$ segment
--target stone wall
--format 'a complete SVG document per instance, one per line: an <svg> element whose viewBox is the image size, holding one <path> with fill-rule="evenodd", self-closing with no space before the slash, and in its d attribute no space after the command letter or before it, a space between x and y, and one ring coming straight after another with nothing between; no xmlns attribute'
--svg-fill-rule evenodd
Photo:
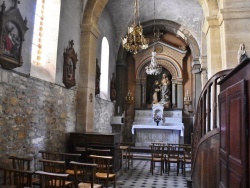
<svg viewBox="0 0 250 188"><path fill-rule="evenodd" d="M94 125L94 132L109 133L113 132L112 131L112 127L110 123L111 122L111 118L114 114L114 111L115 105L113 102L102 99L98 97L97 96L95 100Z"/></svg>
<svg viewBox="0 0 250 188"><path fill-rule="evenodd" d="M8 164L7 157L11 155L28 156L37 157L39 150L61 151L65 151L68 134L66 133L75 131L76 116L75 113L75 99L76 91L73 89L66 89L63 87L47 82L27 76L22 75L11 71L0 69L0 144L0 166Z"/></svg>

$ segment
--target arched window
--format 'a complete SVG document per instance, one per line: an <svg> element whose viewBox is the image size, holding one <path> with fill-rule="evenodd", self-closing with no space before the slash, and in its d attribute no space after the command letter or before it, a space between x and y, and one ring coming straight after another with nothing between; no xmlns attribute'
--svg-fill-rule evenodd
<svg viewBox="0 0 250 188"><path fill-rule="evenodd" d="M59 25L60 14L61 0L37 0L36 8L34 25L33 40L32 46L31 67L31 76L35 77L54 83L55 81L56 72L57 52Z"/></svg>
<svg viewBox="0 0 250 188"><path fill-rule="evenodd" d="M109 66L109 45L108 41L106 37L103 37L102 41L101 52L101 70L100 87L100 97L103 99L109 100Z"/></svg>

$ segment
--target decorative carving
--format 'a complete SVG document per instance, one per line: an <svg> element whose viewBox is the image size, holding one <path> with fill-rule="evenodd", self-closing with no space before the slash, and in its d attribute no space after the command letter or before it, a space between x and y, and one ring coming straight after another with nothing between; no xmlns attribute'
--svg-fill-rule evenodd
<svg viewBox="0 0 250 188"><path fill-rule="evenodd" d="M69 47L66 48L64 54L63 53L64 57L63 76L63 82L68 89L76 85L75 76L75 74L76 64L78 60L77 57L77 53L75 53L75 51L73 47L74 43L72 39L69 43Z"/></svg>
<svg viewBox="0 0 250 188"><path fill-rule="evenodd" d="M0 63L3 68L9 70L22 66L23 62L21 54L22 48L22 44L24 40L24 36L26 31L28 30L27 23L27 19L23 19L17 5L20 2L16 0L14 2L14 6L12 7L7 11L5 11L6 8L4 0L2 6L1 4L0 21Z"/></svg>

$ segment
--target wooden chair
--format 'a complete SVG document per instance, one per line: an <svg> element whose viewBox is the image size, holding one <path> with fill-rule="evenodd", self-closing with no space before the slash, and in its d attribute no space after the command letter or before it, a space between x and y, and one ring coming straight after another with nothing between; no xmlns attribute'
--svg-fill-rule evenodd
<svg viewBox="0 0 250 188"><path fill-rule="evenodd" d="M105 156L110 156L111 152L111 150L109 149L93 148L88 148L88 155L89 153L88 158L90 155ZM113 167L113 159L112 162L110 164L110 169L114 168ZM88 163L91 163L93 160L90 158L89 157ZM98 169L98 166L97 167Z"/></svg>
<svg viewBox="0 0 250 188"><path fill-rule="evenodd" d="M10 156L9 158L12 162L12 168L16 170L30 171L31 169L31 163L33 160L33 158L31 157L22 157ZM32 177L32 185L39 185L40 183L40 179L35 177Z"/></svg>
<svg viewBox="0 0 250 188"><path fill-rule="evenodd" d="M13 169L22 170L30 170L32 160L34 159L30 157L22 157L10 156L9 158L12 162L12 167Z"/></svg>
<svg viewBox="0 0 250 188"><path fill-rule="evenodd" d="M180 161L181 163L180 154L180 148L182 148L178 145L167 145L167 155L165 157L165 163L166 169L165 167L165 172L169 173L167 174L169 175L171 164L176 164L177 172L177 177L179 173Z"/></svg>
<svg viewBox="0 0 250 188"><path fill-rule="evenodd" d="M75 187L82 188L101 188L102 186L103 185L97 184L96 183L95 176L96 172L96 168L97 164L85 163L81 163L73 161L72 161L69 163L73 166L74 170L75 178L74 176L74 181Z"/></svg>
<svg viewBox="0 0 250 188"><path fill-rule="evenodd" d="M106 149L94 148L88 148L88 154L91 155L107 156L111 156L110 155L111 150L110 149Z"/></svg>
<svg viewBox="0 0 250 188"><path fill-rule="evenodd" d="M59 160L58 152L54 152L41 150L37 153L40 153L42 158L42 159L53 160Z"/></svg>
<svg viewBox="0 0 250 188"><path fill-rule="evenodd" d="M53 173L42 171L36 171L35 173L40 176L40 178L42 181L41 188L60 188L73 187L72 184L72 182L67 181L67 179L69 175L67 174Z"/></svg>
<svg viewBox="0 0 250 188"><path fill-rule="evenodd" d="M80 162L80 160L81 154L71 153L58 153L59 158L61 161L65 161L65 173L69 174L70 176L73 175L74 175L74 169L70 162L72 161L79 162Z"/></svg>
<svg viewBox="0 0 250 188"><path fill-rule="evenodd" d="M150 168L152 175L153 175L155 164L156 163L160 163L161 172L161 176L163 171L164 173L164 163L165 159L164 154L164 149L166 144L165 143L155 142L150 145L151 149L151 164Z"/></svg>
<svg viewBox="0 0 250 188"><path fill-rule="evenodd" d="M42 163L42 167L43 171L53 173L65 173L65 161L58 161L43 159L41 159L38 161Z"/></svg>
<svg viewBox="0 0 250 188"><path fill-rule="evenodd" d="M114 188L116 187L116 174L112 172L111 167L110 169L111 163L111 162L113 159L113 157L111 156L104 156L90 155L90 158L92 158L94 164L97 164L97 171L95 175L96 179L104 181L104 187L108 188L108 185L109 181L113 181L114 184L113 185Z"/></svg>
<svg viewBox="0 0 250 188"><path fill-rule="evenodd" d="M2 169L4 171L3 176L3 184L0 185L1 188L19 188L28 187L32 187L32 178L33 172L31 171L24 170L8 169L4 169L6 168Z"/></svg>
<svg viewBox="0 0 250 188"><path fill-rule="evenodd" d="M186 166L187 164L191 165L192 157L191 159L192 154L191 151L191 147L190 145L188 146L183 147L183 152L182 167L184 176L186 176Z"/></svg>
<svg viewBox="0 0 250 188"><path fill-rule="evenodd" d="M130 169L130 163L132 168L133 166L133 154L131 150L131 146L135 145L134 144L130 142L121 142L120 145L121 153L122 157L120 158L125 159L126 159L126 164L128 169ZM126 148L124 152L123 147L127 147Z"/></svg>

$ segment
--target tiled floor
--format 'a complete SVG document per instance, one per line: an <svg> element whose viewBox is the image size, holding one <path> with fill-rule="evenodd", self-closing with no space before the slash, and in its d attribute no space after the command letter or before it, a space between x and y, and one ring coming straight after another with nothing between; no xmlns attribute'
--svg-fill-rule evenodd
<svg viewBox="0 0 250 188"><path fill-rule="evenodd" d="M184 178L183 174L179 174L179 176L176 175L176 171L175 167L171 167L171 171L169 175L165 174L160 175L160 168L156 167L154 171L154 175L151 174L150 169L150 161L148 160L134 160L134 167L126 171L123 170L118 173L119 174L117 180L117 188L177 188L175 187L182 188L187 187L186 179L189 174L190 170L191 169L187 169L188 171L185 178Z"/></svg>

